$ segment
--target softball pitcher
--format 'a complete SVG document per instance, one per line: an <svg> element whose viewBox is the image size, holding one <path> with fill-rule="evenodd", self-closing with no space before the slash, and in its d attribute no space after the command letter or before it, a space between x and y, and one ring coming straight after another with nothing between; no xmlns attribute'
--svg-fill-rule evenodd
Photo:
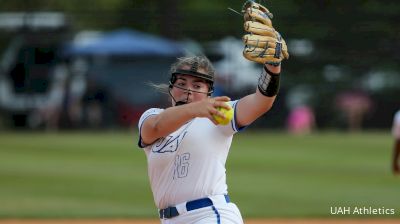
<svg viewBox="0 0 400 224"><path fill-rule="evenodd" d="M281 67L281 61L289 56L285 42L277 31L272 27L271 19L273 15L264 7L250 0L244 6L245 31L249 33L242 38L245 44L243 53L246 59L263 64L263 70L260 76L255 92L238 100L231 100L228 96L212 97L214 79L214 68L208 59L203 56L199 56L179 58L171 67L171 75L169 83L166 87L171 99L172 106L166 109L152 108L143 113L139 121L139 147L143 148L147 157L149 179L154 198L158 211L161 223L170 224L180 223L184 224L193 223L199 224L212 223L234 224L243 223L240 211L228 195L228 188L226 182L225 166L232 140L234 134L246 127L271 108L278 92ZM234 112L233 119L226 125L219 125L214 116L225 117L224 113L218 110L219 106L228 109L233 108Z"/></svg>

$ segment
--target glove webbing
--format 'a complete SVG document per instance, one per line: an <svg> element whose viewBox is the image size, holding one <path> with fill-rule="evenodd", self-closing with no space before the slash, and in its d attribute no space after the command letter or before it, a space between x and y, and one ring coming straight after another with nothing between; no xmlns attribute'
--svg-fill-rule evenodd
<svg viewBox="0 0 400 224"><path fill-rule="evenodd" d="M271 72L264 66L262 73L260 75L258 82L258 88L261 93L265 96L270 97L277 95L280 85L280 75Z"/></svg>
<svg viewBox="0 0 400 224"><path fill-rule="evenodd" d="M278 42L276 42L275 52L274 57L275 58L279 59L282 53L282 38L279 33L278 34L277 32L278 36L277 38ZM278 66L282 63L280 62L266 62L266 64L269 64L274 66ZM268 47L268 44L267 45Z"/></svg>

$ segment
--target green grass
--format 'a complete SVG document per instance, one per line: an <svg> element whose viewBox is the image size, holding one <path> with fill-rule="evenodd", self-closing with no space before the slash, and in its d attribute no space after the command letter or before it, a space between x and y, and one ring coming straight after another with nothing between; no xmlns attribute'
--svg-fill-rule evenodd
<svg viewBox="0 0 400 224"><path fill-rule="evenodd" d="M393 140L388 133L365 133L361 134L323 133L300 137L271 132L254 132L250 130L235 136L227 164L227 172L229 191L232 199L239 207L244 217L330 217L330 206L364 206L376 208L394 208L396 213L393 217L400 218L400 177L394 177L390 171ZM156 209L154 205L148 181L145 154L136 147L136 132L102 133L63 133L0 133L0 218L18 217L23 218L55 218L148 217L156 218Z"/></svg>

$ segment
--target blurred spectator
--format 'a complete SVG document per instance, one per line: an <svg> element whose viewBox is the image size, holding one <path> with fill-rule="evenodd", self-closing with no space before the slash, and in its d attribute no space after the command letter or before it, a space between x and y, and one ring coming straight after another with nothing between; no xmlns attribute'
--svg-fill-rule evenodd
<svg viewBox="0 0 400 224"><path fill-rule="evenodd" d="M393 158L393 167L392 167L394 174L400 174L400 150L400 110L398 110L394 117L392 131L392 133L395 139L394 149Z"/></svg>
<svg viewBox="0 0 400 224"><path fill-rule="evenodd" d="M86 74L88 69L88 65L86 61L82 58L78 58L73 61L71 67L71 74L69 78L68 83L67 95L65 99L64 105L65 109L64 112L66 127L73 128L81 128L83 124L83 105L82 107L83 102L82 98L86 91L87 86L86 79Z"/></svg>
<svg viewBox="0 0 400 224"><path fill-rule="evenodd" d="M65 63L60 63L55 66L52 73L53 79L47 98L43 105L41 106L29 116L29 124L31 128L35 128L41 126L43 123L46 130L55 130L59 129L60 117L61 112L64 98L66 94L67 78L69 74L68 69Z"/></svg>
<svg viewBox="0 0 400 224"><path fill-rule="evenodd" d="M308 106L298 106L294 108L293 108L290 113L287 120L287 124L288 130L291 134L295 134L298 135L311 133L315 126L315 118L313 110Z"/></svg>
<svg viewBox="0 0 400 224"><path fill-rule="evenodd" d="M70 78L68 82L68 86L64 104L64 125L69 128L80 128L82 125L83 117L82 100L82 96L85 92L86 85L86 81L84 77L75 75Z"/></svg>
<svg viewBox="0 0 400 224"><path fill-rule="evenodd" d="M359 91L350 91L339 94L336 99L336 104L337 108L343 112L346 117L347 121L348 129L353 132L361 130L364 117L370 110L372 106L372 102L368 95L363 92Z"/></svg>
<svg viewBox="0 0 400 224"><path fill-rule="evenodd" d="M108 102L109 104L109 97L106 88L100 85L92 79L88 79L87 88L85 94L83 95L82 102L83 109L84 119L85 124L90 128L100 128L105 127L109 124L107 113L108 108L109 110Z"/></svg>

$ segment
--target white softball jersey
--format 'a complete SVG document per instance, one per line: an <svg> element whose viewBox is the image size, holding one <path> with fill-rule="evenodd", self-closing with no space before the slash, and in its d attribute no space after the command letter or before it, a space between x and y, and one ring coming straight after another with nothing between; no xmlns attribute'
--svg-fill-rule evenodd
<svg viewBox="0 0 400 224"><path fill-rule="evenodd" d="M234 117L228 125L216 125L207 118L195 118L189 121L177 130L165 137L159 139L155 142L149 145L144 145L139 136L139 147L143 148L147 157L148 169L148 174L153 195L156 206L161 209L188 201L215 195L223 195L228 193L226 181L226 174L225 165L234 133L238 132L239 130L235 121L236 103L239 101L231 101L230 104L234 109ZM165 109L153 108L143 113L138 124L140 133L142 125L148 117L161 113Z"/></svg>

